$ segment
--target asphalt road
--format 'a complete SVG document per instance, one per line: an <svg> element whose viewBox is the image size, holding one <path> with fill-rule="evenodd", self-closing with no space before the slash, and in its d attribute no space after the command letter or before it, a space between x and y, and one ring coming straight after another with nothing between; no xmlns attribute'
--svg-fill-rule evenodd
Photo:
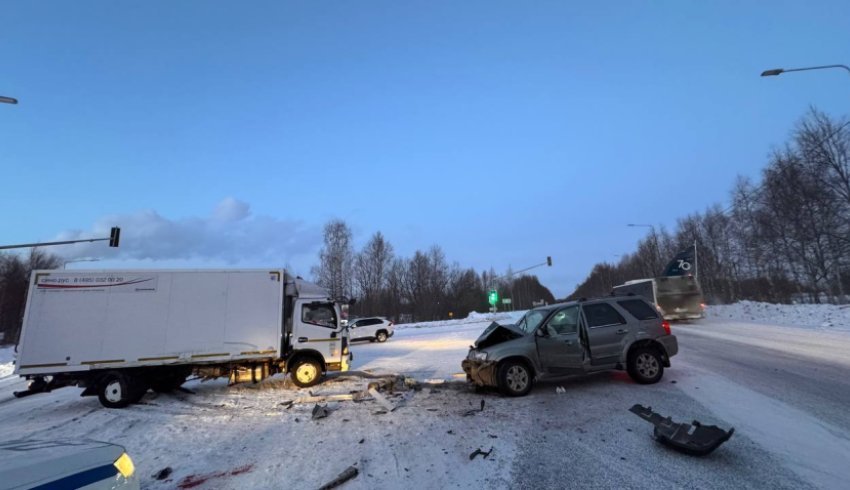
<svg viewBox="0 0 850 490"><path fill-rule="evenodd" d="M773 326L753 327L737 324L709 323L673 326L681 348L661 382L647 387L635 384L623 373L607 373L538 385L529 396L535 399L536 409L521 419L522 437L512 471L514 488L683 488L844 488L850 474L850 409L850 336ZM637 402L683 423L696 419L703 423L736 428L734 436L711 455L702 458L683 455L659 445L650 438L653 427L626 410ZM567 390L563 395L554 392L561 385Z"/></svg>

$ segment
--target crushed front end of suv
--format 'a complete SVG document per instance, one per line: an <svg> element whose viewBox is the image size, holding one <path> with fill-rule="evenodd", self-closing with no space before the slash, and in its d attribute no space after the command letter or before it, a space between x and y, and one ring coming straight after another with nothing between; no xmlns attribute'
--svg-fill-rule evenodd
<svg viewBox="0 0 850 490"><path fill-rule="evenodd" d="M657 383L663 375L664 368L670 366L670 358L678 352L677 338L670 333L670 326L652 305L637 296L617 296L550 305L529 310L515 325L502 325L495 322L488 326L475 342L462 364L468 379L477 385L495 387L508 396L522 396L527 394L535 381L609 370L625 370L639 384Z"/></svg>

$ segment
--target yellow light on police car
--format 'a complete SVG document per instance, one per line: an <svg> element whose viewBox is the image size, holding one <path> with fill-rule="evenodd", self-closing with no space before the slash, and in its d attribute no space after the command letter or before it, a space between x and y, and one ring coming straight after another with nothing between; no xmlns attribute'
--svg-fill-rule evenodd
<svg viewBox="0 0 850 490"><path fill-rule="evenodd" d="M135 470L134 465L131 459L127 453L123 453L114 463L114 465L122 475L126 478L128 478L133 475Z"/></svg>

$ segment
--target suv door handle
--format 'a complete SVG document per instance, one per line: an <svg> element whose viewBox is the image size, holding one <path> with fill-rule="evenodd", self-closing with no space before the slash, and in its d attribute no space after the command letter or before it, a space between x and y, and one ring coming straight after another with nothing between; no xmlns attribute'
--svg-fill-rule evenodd
<svg viewBox="0 0 850 490"><path fill-rule="evenodd" d="M629 333L627 329L620 329L616 331L617 334L622 335Z"/></svg>
<svg viewBox="0 0 850 490"><path fill-rule="evenodd" d="M573 341L571 340L565 340L564 343L568 346L569 346L573 345Z"/></svg>
<svg viewBox="0 0 850 490"><path fill-rule="evenodd" d="M307 342L308 340L308 338L304 337L299 337L298 340L299 343Z"/></svg>

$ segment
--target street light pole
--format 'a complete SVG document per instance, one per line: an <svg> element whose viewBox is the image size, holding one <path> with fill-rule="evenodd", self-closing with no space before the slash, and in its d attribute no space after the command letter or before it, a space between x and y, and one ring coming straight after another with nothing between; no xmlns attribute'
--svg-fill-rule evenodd
<svg viewBox="0 0 850 490"><path fill-rule="evenodd" d="M850 75L850 67L840 64L835 64L831 65L827 65L801 68L783 69L782 68L766 70L761 73L761 77L772 76L777 76L783 73L789 72L804 71L826 69L830 69L837 68L846 70Z"/></svg>

